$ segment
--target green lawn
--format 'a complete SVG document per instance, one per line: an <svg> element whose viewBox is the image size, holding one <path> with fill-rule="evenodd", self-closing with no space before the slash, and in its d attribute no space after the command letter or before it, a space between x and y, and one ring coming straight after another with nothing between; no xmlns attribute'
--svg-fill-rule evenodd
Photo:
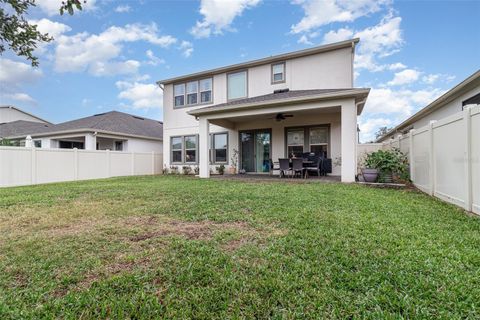
<svg viewBox="0 0 480 320"><path fill-rule="evenodd" d="M309 318L478 318L480 314L480 219L468 215L461 210L415 191L378 189L334 183L300 183L205 180L179 176L122 178L4 189L0 189L0 319L39 318L183 318L272 318L276 319Z"/></svg>

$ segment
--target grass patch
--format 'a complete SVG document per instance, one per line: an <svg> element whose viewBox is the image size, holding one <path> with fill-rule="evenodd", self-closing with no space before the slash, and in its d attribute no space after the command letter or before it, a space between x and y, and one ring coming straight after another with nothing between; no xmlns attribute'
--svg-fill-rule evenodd
<svg viewBox="0 0 480 320"><path fill-rule="evenodd" d="M374 189L357 185L310 183L257 182L204 180L178 176L123 178L0 189L0 319L37 318L393 318L476 318L480 312L480 219L467 215L460 209L411 190Z"/></svg>

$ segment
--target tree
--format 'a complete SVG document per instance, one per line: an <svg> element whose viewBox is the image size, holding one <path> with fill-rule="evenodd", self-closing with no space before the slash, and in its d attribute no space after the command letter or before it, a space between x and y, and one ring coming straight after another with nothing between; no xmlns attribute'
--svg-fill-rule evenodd
<svg viewBox="0 0 480 320"><path fill-rule="evenodd" d="M375 135L376 140L377 139L388 133L391 129L386 126L382 127L381 127L376 131Z"/></svg>
<svg viewBox="0 0 480 320"><path fill-rule="evenodd" d="M36 6L35 0L0 0L0 56L5 51L7 46L11 50L18 56L22 56L29 60L31 65L35 67L39 65L38 59L33 53L38 44L44 42L49 42L54 39L46 33L42 33L37 30L37 26L28 22L25 16L30 8ZM62 16L66 12L73 16L75 9L82 10L82 4L80 0L66 0L59 3L59 11Z"/></svg>

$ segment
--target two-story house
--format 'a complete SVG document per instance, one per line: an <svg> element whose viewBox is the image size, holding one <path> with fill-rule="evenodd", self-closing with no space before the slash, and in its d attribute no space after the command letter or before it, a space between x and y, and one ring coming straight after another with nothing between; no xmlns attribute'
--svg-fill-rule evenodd
<svg viewBox="0 0 480 320"><path fill-rule="evenodd" d="M269 172L271 160L300 155L306 152L312 152L335 160L331 175L340 175L343 182L354 182L356 172L357 118L361 113L369 92L368 88L354 88L354 51L359 39L345 41L288 53L163 80L158 82L164 93L164 165L169 166L199 165L199 177L209 177L211 167L223 164L228 168L231 164L231 156L235 149L239 152L238 168L248 172L258 173Z"/></svg>

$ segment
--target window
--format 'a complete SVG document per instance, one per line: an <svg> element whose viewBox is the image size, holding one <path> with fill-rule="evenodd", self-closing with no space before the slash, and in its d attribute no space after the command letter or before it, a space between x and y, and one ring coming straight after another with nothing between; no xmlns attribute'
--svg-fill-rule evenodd
<svg viewBox="0 0 480 320"><path fill-rule="evenodd" d="M203 103L211 102L212 100L212 79L210 78L208 79L206 79L200 80L199 84L200 88L200 102Z"/></svg>
<svg viewBox="0 0 480 320"><path fill-rule="evenodd" d="M183 143L183 138L181 137L172 137L171 140L171 145L172 155L171 162L174 163L182 163Z"/></svg>
<svg viewBox="0 0 480 320"><path fill-rule="evenodd" d="M217 133L212 135L212 154L213 162L216 163L226 163L227 161L228 139L228 134L226 133Z"/></svg>
<svg viewBox="0 0 480 320"><path fill-rule="evenodd" d="M310 128L309 129L309 138L310 152L312 152L318 155L322 155L323 157L327 157L328 137L328 131L329 131L328 127L312 127Z"/></svg>
<svg viewBox="0 0 480 320"><path fill-rule="evenodd" d="M174 106L195 105L201 103L207 103L212 102L212 78L208 78L197 81L193 81L186 83L178 84L174 85Z"/></svg>
<svg viewBox="0 0 480 320"><path fill-rule="evenodd" d="M71 149L75 148L80 149L84 149L84 144L83 142L67 141L59 141L59 148L67 149Z"/></svg>
<svg viewBox="0 0 480 320"><path fill-rule="evenodd" d="M301 157L303 152L304 142L304 130L305 129L302 128L298 129L288 129L287 134L287 147L288 157Z"/></svg>
<svg viewBox="0 0 480 320"><path fill-rule="evenodd" d="M247 97L247 71L243 71L239 72L233 73L227 75L227 92L228 100L238 99Z"/></svg>
<svg viewBox="0 0 480 320"><path fill-rule="evenodd" d="M34 140L34 147L39 148L41 148L42 144L42 141L40 140Z"/></svg>
<svg viewBox="0 0 480 320"><path fill-rule="evenodd" d="M177 84L179 85L174 85L174 105L177 106L183 106L185 103L185 84Z"/></svg>
<svg viewBox="0 0 480 320"><path fill-rule="evenodd" d="M187 104L197 104L198 86L198 82L196 81L192 81L194 82L188 82L186 86L187 86Z"/></svg>
<svg viewBox="0 0 480 320"><path fill-rule="evenodd" d="M115 150L118 151L122 151L123 149L123 141L115 141Z"/></svg>
<svg viewBox="0 0 480 320"><path fill-rule="evenodd" d="M186 136L184 137L185 141L185 163L196 163L197 157L196 159L197 151L197 136Z"/></svg>
<svg viewBox="0 0 480 320"><path fill-rule="evenodd" d="M280 83L285 81L285 64L283 61L282 63L274 64L272 66L272 83Z"/></svg>

